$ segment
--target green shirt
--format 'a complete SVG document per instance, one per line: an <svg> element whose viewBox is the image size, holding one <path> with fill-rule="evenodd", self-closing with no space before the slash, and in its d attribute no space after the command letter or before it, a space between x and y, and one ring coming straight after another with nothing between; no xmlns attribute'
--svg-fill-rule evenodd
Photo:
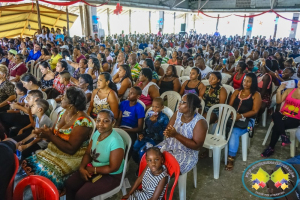
<svg viewBox="0 0 300 200"><path fill-rule="evenodd" d="M135 80L138 78L141 70L142 69L140 65L139 67L139 63L136 63L135 65L131 70L132 79Z"/></svg>
<svg viewBox="0 0 300 200"><path fill-rule="evenodd" d="M156 61L158 58L162 58L162 59L161 65L162 64L167 64L167 63L169 59L167 56L163 57L163 59L161 55L157 55L155 59Z"/></svg>
<svg viewBox="0 0 300 200"><path fill-rule="evenodd" d="M112 132L108 137L101 141L97 144L98 137L101 135L98 131L98 130L93 134L92 139L92 144L91 151L92 163L93 167L97 167L109 165L110 152L117 149L122 148L125 152L125 147L124 142L121 136L114 130ZM120 168L115 172L109 173L112 174L120 174L123 170L124 164L124 160L123 158Z"/></svg>

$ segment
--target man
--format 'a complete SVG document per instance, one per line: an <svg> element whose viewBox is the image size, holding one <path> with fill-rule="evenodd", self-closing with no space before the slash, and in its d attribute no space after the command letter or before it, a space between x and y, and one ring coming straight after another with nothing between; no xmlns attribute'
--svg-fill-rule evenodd
<svg viewBox="0 0 300 200"><path fill-rule="evenodd" d="M64 36L65 35L61 34L61 31L58 27L57 32L57 34L55 38L56 43L59 44L59 40L60 38L63 42L64 40Z"/></svg>
<svg viewBox="0 0 300 200"><path fill-rule="evenodd" d="M139 64L140 65L142 65L145 60L148 56L148 53L144 52L143 52L141 56L141 58Z"/></svg>
<svg viewBox="0 0 300 200"><path fill-rule="evenodd" d="M190 43L190 39L188 39L186 44L184 45L189 49L193 47L193 44Z"/></svg>
<svg viewBox="0 0 300 200"><path fill-rule="evenodd" d="M181 51L183 54L188 52L188 48L185 46L185 42L183 41L181 41L180 48L179 46L178 51Z"/></svg>
<svg viewBox="0 0 300 200"><path fill-rule="evenodd" d="M38 43L34 45L34 49L30 51L30 52L26 60L26 63L31 60L36 60L34 61L38 60L41 55L41 51L40 50L41 48L39 44Z"/></svg>
<svg viewBox="0 0 300 200"><path fill-rule="evenodd" d="M199 56L199 58L198 56L195 63L195 67L199 68L201 72L201 79L206 79L208 74L213 71L211 68L205 65L204 59Z"/></svg>
<svg viewBox="0 0 300 200"><path fill-rule="evenodd" d="M167 49L165 48L161 48L160 53L160 55L157 55L155 58L156 61L158 58L161 58L162 60L161 64L166 64L168 62L169 58L167 56Z"/></svg>
<svg viewBox="0 0 300 200"><path fill-rule="evenodd" d="M293 48L293 53L288 56L289 57L294 59L300 56L300 54L298 52L298 48L294 47L296 48Z"/></svg>
<svg viewBox="0 0 300 200"><path fill-rule="evenodd" d="M74 57L73 55L73 60L77 63L79 63L81 59L85 59L85 57L82 53L81 55L80 47L79 46L75 46L77 47L74 47L73 53Z"/></svg>
<svg viewBox="0 0 300 200"><path fill-rule="evenodd" d="M246 43L243 47L243 57L244 55L246 59L247 58L251 55L251 51L248 51L248 46ZM250 45L249 44L249 46L250 46Z"/></svg>
<svg viewBox="0 0 300 200"><path fill-rule="evenodd" d="M140 67L138 62L137 64L137 55L134 53L133 53L129 55L128 62L131 68L131 72L132 78L135 82L138 79L139 75L140 72L142 68L141 69L141 65Z"/></svg>
<svg viewBox="0 0 300 200"><path fill-rule="evenodd" d="M159 28L159 33L158 31L157 36L161 37L162 35L162 28Z"/></svg>
<svg viewBox="0 0 300 200"><path fill-rule="evenodd" d="M99 44L100 40L98 37L98 34L94 34L94 38L97 44L98 42Z"/></svg>
<svg viewBox="0 0 300 200"><path fill-rule="evenodd" d="M148 45L143 38L142 41L139 46L139 49L143 49L144 50L147 46L148 48Z"/></svg>
<svg viewBox="0 0 300 200"><path fill-rule="evenodd" d="M116 75L118 75L119 66L123 65L125 62L125 56L123 52L120 52L117 57L117 61L113 68L112 69L111 76L114 77Z"/></svg>

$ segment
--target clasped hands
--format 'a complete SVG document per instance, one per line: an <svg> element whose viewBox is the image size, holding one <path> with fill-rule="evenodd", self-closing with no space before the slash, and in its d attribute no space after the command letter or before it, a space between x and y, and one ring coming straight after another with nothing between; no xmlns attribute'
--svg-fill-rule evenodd
<svg viewBox="0 0 300 200"><path fill-rule="evenodd" d="M36 128L31 132L37 136L37 138L43 138L49 140L50 138L53 134L52 130L45 125L44 126L43 128Z"/></svg>
<svg viewBox="0 0 300 200"><path fill-rule="evenodd" d="M173 137L174 137L178 134L175 128L171 125L169 125L165 130L163 133L166 138Z"/></svg>

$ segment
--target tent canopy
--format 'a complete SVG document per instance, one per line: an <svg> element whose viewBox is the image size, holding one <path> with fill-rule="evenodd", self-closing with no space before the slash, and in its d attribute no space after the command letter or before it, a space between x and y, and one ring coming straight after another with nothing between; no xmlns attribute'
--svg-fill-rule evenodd
<svg viewBox="0 0 300 200"><path fill-rule="evenodd" d="M32 36L38 29L38 19L36 5L37 4L28 3L22 4L6 6L0 7L0 38L7 37L7 38ZM63 11L51 8L41 5L39 5L40 10L41 26L45 26L49 28L62 28L63 26L67 27L67 13ZM77 19L78 15L73 14L69 13L69 26L71 27L76 19ZM30 25L31 29L28 29L28 25Z"/></svg>

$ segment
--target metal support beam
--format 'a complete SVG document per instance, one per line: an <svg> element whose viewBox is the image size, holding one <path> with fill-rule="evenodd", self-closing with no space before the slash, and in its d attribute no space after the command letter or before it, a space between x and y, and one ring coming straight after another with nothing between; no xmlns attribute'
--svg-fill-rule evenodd
<svg viewBox="0 0 300 200"><path fill-rule="evenodd" d="M80 17L81 24L82 30L82 35L84 35L85 26L86 26L84 22L83 15L83 9L82 5L79 5Z"/></svg>
<svg viewBox="0 0 300 200"><path fill-rule="evenodd" d="M243 27L242 36L244 36L245 26L246 21L245 23L246 20L246 15L245 13L243 23Z"/></svg>
<svg viewBox="0 0 300 200"><path fill-rule="evenodd" d="M107 8L107 17L108 31L108 35L110 35L110 21L109 8Z"/></svg>
<svg viewBox="0 0 300 200"><path fill-rule="evenodd" d="M186 1L187 0L181 0L181 1L171 8L171 9L175 8L182 3Z"/></svg>
<svg viewBox="0 0 300 200"><path fill-rule="evenodd" d="M216 26L216 32L218 30L219 18L219 13L218 16Z"/></svg>
<svg viewBox="0 0 300 200"><path fill-rule="evenodd" d="M175 35L175 26L176 22L175 24L176 16L176 12L174 12L174 21L173 32Z"/></svg>
<svg viewBox="0 0 300 200"><path fill-rule="evenodd" d="M207 1L197 10L200 10L207 4L209 0L205 0Z"/></svg>
<svg viewBox="0 0 300 200"><path fill-rule="evenodd" d="M91 18L89 8L87 5L84 5L85 15L85 19L86 25L85 30L86 28L86 32L85 36L87 36L91 35L91 26L90 21L91 23L90 16Z"/></svg>
<svg viewBox="0 0 300 200"><path fill-rule="evenodd" d="M36 8L37 12L38 24L39 29L41 30L41 20L40 15L39 4L38 0L36 0Z"/></svg>
<svg viewBox="0 0 300 200"><path fill-rule="evenodd" d="M270 8L273 9L274 4L275 0L270 0Z"/></svg>
<svg viewBox="0 0 300 200"><path fill-rule="evenodd" d="M66 6L66 10L67 20L67 34L69 38L70 34L68 33L70 33L69 28L69 17L68 6Z"/></svg>
<svg viewBox="0 0 300 200"><path fill-rule="evenodd" d="M201 0L198 0L198 10L200 10L201 2Z"/></svg>
<svg viewBox="0 0 300 200"><path fill-rule="evenodd" d="M55 28L56 25L59 20L59 19L61 15L60 13L52 27L53 28ZM83 25L82 26L83 28Z"/></svg>
<svg viewBox="0 0 300 200"><path fill-rule="evenodd" d="M149 11L149 35L151 32L151 11Z"/></svg>
<svg viewBox="0 0 300 200"><path fill-rule="evenodd" d="M131 8L129 11L129 33L131 33Z"/></svg>

